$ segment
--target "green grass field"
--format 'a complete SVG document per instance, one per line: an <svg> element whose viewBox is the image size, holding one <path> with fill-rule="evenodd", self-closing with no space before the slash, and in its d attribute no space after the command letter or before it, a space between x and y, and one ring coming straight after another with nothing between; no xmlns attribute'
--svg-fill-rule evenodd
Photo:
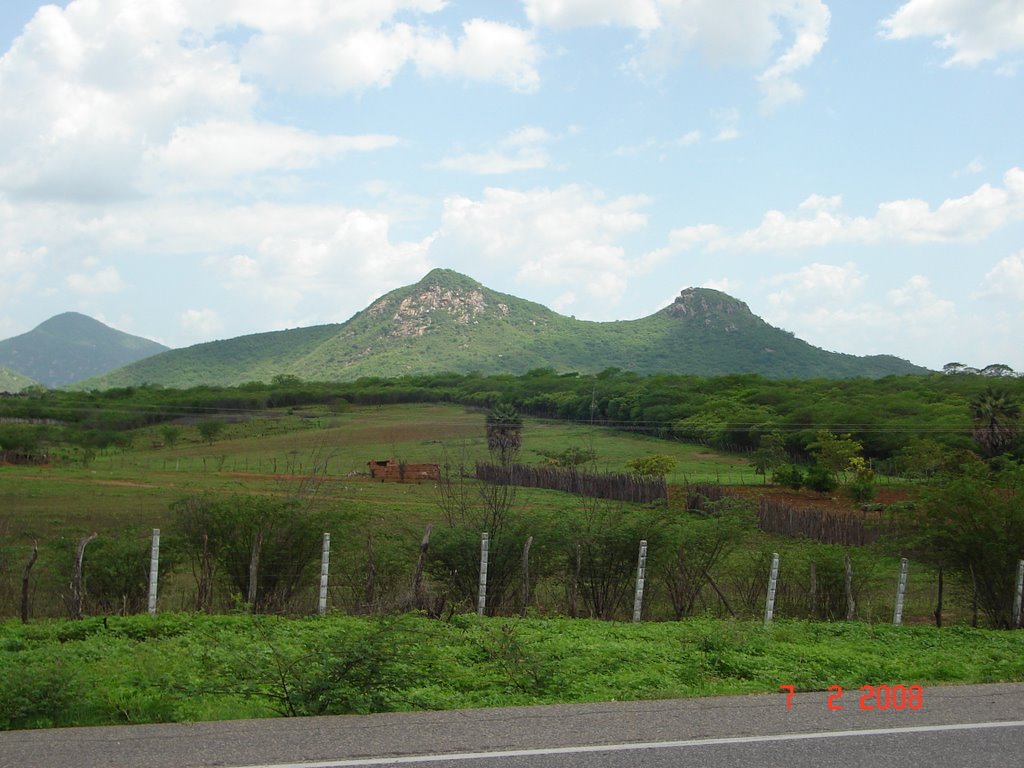
<svg viewBox="0 0 1024 768"><path fill-rule="evenodd" d="M235 417L212 445L202 441L194 423L182 423L178 445L164 448L160 428L141 429L132 434L132 448L103 450L84 467L77 452L66 452L65 461L46 468L0 467L0 521L5 521L8 534L19 546L57 535L81 535L94 531L104 533L123 528L159 527L167 521L168 504L186 494L205 491L220 493L286 493L317 464L326 467L322 501L414 510L417 518L429 519L434 503L430 484L373 484L365 477L367 461L392 457L409 461L471 465L487 458L483 413L450 405L355 406L341 413L319 410L271 412L267 418ZM525 419L521 459L527 462L544 461L537 451L561 451L572 446L596 451L599 471L622 471L627 460L652 453L670 454L679 462L668 482L703 481L761 482L743 458L715 454L697 446L580 425ZM549 506L544 493L525 493L534 505Z"/></svg>

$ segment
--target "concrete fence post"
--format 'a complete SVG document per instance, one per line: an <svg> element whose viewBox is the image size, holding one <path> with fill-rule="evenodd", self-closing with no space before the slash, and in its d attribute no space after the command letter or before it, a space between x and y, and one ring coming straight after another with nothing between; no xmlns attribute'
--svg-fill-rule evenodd
<svg viewBox="0 0 1024 768"><path fill-rule="evenodd" d="M900 571L893 622L896 626L902 624L903 612L906 588L908 569L908 558L901 558Z"/></svg>
<svg viewBox="0 0 1024 768"><path fill-rule="evenodd" d="M633 613L633 621L638 623L641 619L643 598L645 581L647 552L647 548L648 544L646 540L641 540L639 547L635 594Z"/></svg>
<svg viewBox="0 0 1024 768"><path fill-rule="evenodd" d="M486 606L489 537L487 532L482 532L481 537L480 569L477 613L482 616L484 615Z"/></svg>
<svg viewBox="0 0 1024 768"><path fill-rule="evenodd" d="M324 532L322 538L322 551L320 577L318 601L318 607L317 611L320 616L325 615L327 608L329 565L330 559L330 533Z"/></svg>
<svg viewBox="0 0 1024 768"><path fill-rule="evenodd" d="M153 529L150 558L148 602L148 614L155 617L157 611L158 576L160 541L160 529Z"/></svg>
<svg viewBox="0 0 1024 768"><path fill-rule="evenodd" d="M773 553L772 562L769 578L764 621L766 626L771 623L773 618L779 568L779 557L778 553Z"/></svg>

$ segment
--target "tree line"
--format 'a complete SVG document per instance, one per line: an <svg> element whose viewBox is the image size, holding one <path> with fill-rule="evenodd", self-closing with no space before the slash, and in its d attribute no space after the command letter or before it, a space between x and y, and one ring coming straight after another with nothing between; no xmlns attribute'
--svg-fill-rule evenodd
<svg viewBox="0 0 1024 768"><path fill-rule="evenodd" d="M1004 453L1019 460L1024 452L1017 425L1024 396L1024 378L965 372L852 380L774 380L751 374L710 377L675 375L642 375L613 368L594 375L566 374L542 367L522 375L436 374L387 379L367 378L342 383L304 382L288 375L236 387L199 387L182 390L145 386L86 392L35 390L25 394L0 396L0 450L38 451L62 443L96 449L125 443L131 430L190 416L248 414L278 407L325 406L340 410L350 405L426 402L448 402L490 409L502 402L527 415L591 424L704 444L719 450L752 453L764 447L768 435L798 461L809 457L823 430L847 435L861 446L864 459L914 474L929 474L955 453L976 451L988 458Z"/></svg>

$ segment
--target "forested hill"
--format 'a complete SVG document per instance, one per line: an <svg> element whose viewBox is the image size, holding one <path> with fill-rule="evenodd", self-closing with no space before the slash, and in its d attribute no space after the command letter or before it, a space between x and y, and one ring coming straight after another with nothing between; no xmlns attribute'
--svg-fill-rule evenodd
<svg viewBox="0 0 1024 768"><path fill-rule="evenodd" d="M156 342L116 330L88 316L73 311L54 316L27 333L0 341L0 365L48 387L58 387L106 372L169 349Z"/></svg>
<svg viewBox="0 0 1024 768"><path fill-rule="evenodd" d="M460 273L437 268L415 284L389 292L343 324L257 334L166 352L81 384L98 388L154 383L166 386L227 385L269 380L278 375L292 375L306 380L345 381L367 376L388 377L449 371L519 374L541 366L564 372L594 373L610 367L642 373L671 373L707 376L751 372L772 378L875 378L894 374L927 373L925 369L893 356L858 357L819 349L759 319L743 302L716 290L693 288L683 290L672 305L648 317L632 321L590 322L563 316L539 304L495 291Z"/></svg>

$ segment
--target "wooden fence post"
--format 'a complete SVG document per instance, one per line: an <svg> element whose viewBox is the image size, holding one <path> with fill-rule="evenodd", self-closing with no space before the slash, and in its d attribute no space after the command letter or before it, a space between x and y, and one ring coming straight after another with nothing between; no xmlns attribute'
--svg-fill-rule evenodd
<svg viewBox="0 0 1024 768"><path fill-rule="evenodd" d="M1022 596L1024 598L1024 559L1019 561L1016 582L1012 621L1012 627L1016 629L1021 627Z"/></svg>
<svg viewBox="0 0 1024 768"><path fill-rule="evenodd" d="M38 543L34 542L31 556L23 571L22 580L21 609L21 620L23 624L28 622L29 614L29 584L30 572L38 557Z"/></svg>
<svg viewBox="0 0 1024 768"><path fill-rule="evenodd" d="M769 625L773 618L779 567L779 557L778 553L773 553L772 563L769 578L768 589L764 619L765 626Z"/></svg>
<svg viewBox="0 0 1024 768"><path fill-rule="evenodd" d="M900 625L902 621L904 603L907 579L908 565L908 558L901 558L900 571L893 621L894 625Z"/></svg>
<svg viewBox="0 0 1024 768"><path fill-rule="evenodd" d="M641 540L639 547L635 594L633 613L633 622L639 622L641 618L645 580L647 553L647 540Z"/></svg>
<svg viewBox="0 0 1024 768"><path fill-rule="evenodd" d="M157 611L158 568L159 561L160 539L160 529L152 529L152 538L150 560L148 602L148 612L150 616L155 616Z"/></svg>
<svg viewBox="0 0 1024 768"><path fill-rule="evenodd" d="M481 537L480 564L479 585L477 611L478 615L483 616L485 612L486 604L488 558L489 539L487 532L482 532Z"/></svg>
<svg viewBox="0 0 1024 768"><path fill-rule="evenodd" d="M84 553L86 546L98 536L97 532L80 539L77 548L72 580L72 617L77 620L82 619L83 609L82 574Z"/></svg>
<svg viewBox="0 0 1024 768"><path fill-rule="evenodd" d="M318 615L324 616L327 610L328 582L330 555L330 533L324 532L322 538L322 551L318 603Z"/></svg>

